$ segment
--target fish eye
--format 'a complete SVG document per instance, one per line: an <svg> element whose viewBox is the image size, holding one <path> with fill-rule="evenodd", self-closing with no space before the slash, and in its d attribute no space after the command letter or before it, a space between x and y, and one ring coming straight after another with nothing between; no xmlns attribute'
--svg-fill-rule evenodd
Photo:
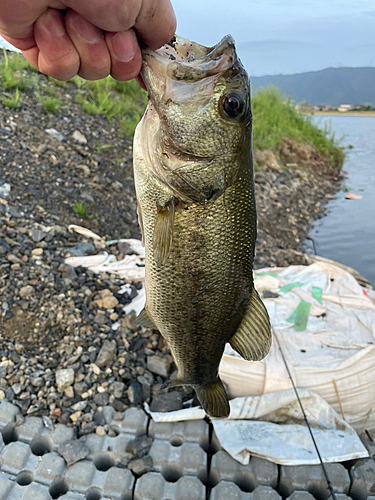
<svg viewBox="0 0 375 500"><path fill-rule="evenodd" d="M241 115L244 109L245 105L244 99L240 95L236 93L230 93L223 98L222 105L223 109L226 115L231 118L235 118Z"/></svg>

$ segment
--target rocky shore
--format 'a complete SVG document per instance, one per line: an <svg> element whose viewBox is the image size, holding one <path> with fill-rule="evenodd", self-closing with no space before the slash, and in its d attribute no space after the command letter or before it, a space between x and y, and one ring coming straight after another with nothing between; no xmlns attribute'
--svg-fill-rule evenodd
<svg viewBox="0 0 375 500"><path fill-rule="evenodd" d="M25 97L20 107L12 110L0 104L0 399L6 399L19 407L23 415L43 415L52 424L58 422L74 426L77 436L92 432L111 435L115 432L106 422L102 407L112 406L118 413L131 406L141 406L146 400L154 411L172 410L196 403L190 389L170 394L160 391L161 386L175 369L168 347L157 332L132 325L132 316L125 314L123 309L137 294L141 284L136 282L124 289L124 282L114 275L107 274L97 275L86 269L69 267L64 261L66 256L93 255L102 250L103 243L68 232L68 224L77 224L89 228L108 240L139 236L132 172L132 142L117 133L105 117L86 115L75 101L73 88L62 89L62 112L52 116L31 94ZM325 203L338 188L340 176L325 158L310 148L286 139L277 152L255 152L257 171L255 175L259 226L255 267L280 266L304 262L304 241L311 223L323 214ZM120 261L130 249L121 242L110 245L108 249Z"/></svg>

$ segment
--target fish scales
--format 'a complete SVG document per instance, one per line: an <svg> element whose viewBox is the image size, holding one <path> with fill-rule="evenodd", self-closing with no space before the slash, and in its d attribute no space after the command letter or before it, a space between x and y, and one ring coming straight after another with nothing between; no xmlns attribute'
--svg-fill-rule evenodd
<svg viewBox="0 0 375 500"><path fill-rule="evenodd" d="M153 82L153 53L148 49L142 73L149 91L151 101L143 119L137 129L134 142L134 169L137 198L146 256L146 302L145 313L169 343L178 365L178 377L172 384L189 384L195 388L199 399L208 414L218 417L228 416L229 410L224 389L218 376L218 368L226 343L232 341L232 346L248 359L259 359L267 353L270 345L270 332L267 314L253 287L252 265L256 235L256 220L251 145L251 112L248 101L248 114L239 125L226 122L217 112L226 90L226 84L217 80L209 82L209 89L219 89L204 99L198 97L198 103L178 103L168 102L165 91L161 98L157 99L158 90ZM247 91L248 82L239 63L231 61L239 67L241 78L235 89ZM232 96L233 69L230 65L225 70ZM242 333L244 321L250 311L252 319L246 321L254 331ZM233 46L224 39L224 46L233 53ZM190 80L194 71L190 68L188 73ZM187 118L191 112L195 115L193 120ZM169 64L162 60L163 68Z"/></svg>

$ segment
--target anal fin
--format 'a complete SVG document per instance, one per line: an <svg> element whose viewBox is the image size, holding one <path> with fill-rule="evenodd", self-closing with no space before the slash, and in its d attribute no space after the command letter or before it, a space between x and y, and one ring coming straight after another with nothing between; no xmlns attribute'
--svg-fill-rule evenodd
<svg viewBox="0 0 375 500"><path fill-rule="evenodd" d="M268 313L255 288L253 287L251 299L242 321L237 330L229 342L232 348L242 356L245 360L254 361L258 361L264 358L270 350L272 338L271 329Z"/></svg>
<svg viewBox="0 0 375 500"><path fill-rule="evenodd" d="M133 324L142 326L146 328L152 328L157 329L157 328L154 323L150 318L145 308L144 307L137 317L133 322Z"/></svg>
<svg viewBox="0 0 375 500"><path fill-rule="evenodd" d="M153 238L154 257L157 264L160 265L164 264L170 251L170 250L172 244L175 208L175 199L171 198L165 206L157 206L157 216L154 229Z"/></svg>

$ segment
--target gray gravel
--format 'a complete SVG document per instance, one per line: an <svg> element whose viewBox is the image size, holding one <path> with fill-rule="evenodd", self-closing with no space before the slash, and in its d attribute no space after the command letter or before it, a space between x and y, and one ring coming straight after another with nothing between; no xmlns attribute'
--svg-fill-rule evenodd
<svg viewBox="0 0 375 500"><path fill-rule="evenodd" d="M128 291L122 294L123 281L110 274L97 275L83 268L72 268L64 262L66 256L93 255L103 250L103 243L67 232L68 224L78 224L90 228L107 239L139 236L132 173L132 144L126 137L120 135L104 117L86 115L75 101L76 85L71 84L61 90L62 110L58 115L48 114L32 94L26 94L20 108L11 111L0 103L0 398L14 403L24 415L45 417L52 426L61 423L71 426L78 437L92 433L111 435L115 432L109 425L101 409L110 406L115 413L147 402L160 411L168 411L197 403L192 390L188 389L167 394L159 389L176 370L169 350L159 332L134 326L132 315L125 315L123 308L137 296L141 284L132 282ZM272 153L256 152L255 158L259 168L255 176L258 205L259 230L255 266L286 265L303 261L302 243L309 226L323 211L325 201L338 186L338 177L324 158L303 146L287 140L279 152L279 161ZM88 219L82 220L71 208L78 201L90 205ZM125 242L109 246L109 250L120 261L129 250ZM48 83L43 75L37 75L42 84ZM281 168L279 162L291 166Z"/></svg>

